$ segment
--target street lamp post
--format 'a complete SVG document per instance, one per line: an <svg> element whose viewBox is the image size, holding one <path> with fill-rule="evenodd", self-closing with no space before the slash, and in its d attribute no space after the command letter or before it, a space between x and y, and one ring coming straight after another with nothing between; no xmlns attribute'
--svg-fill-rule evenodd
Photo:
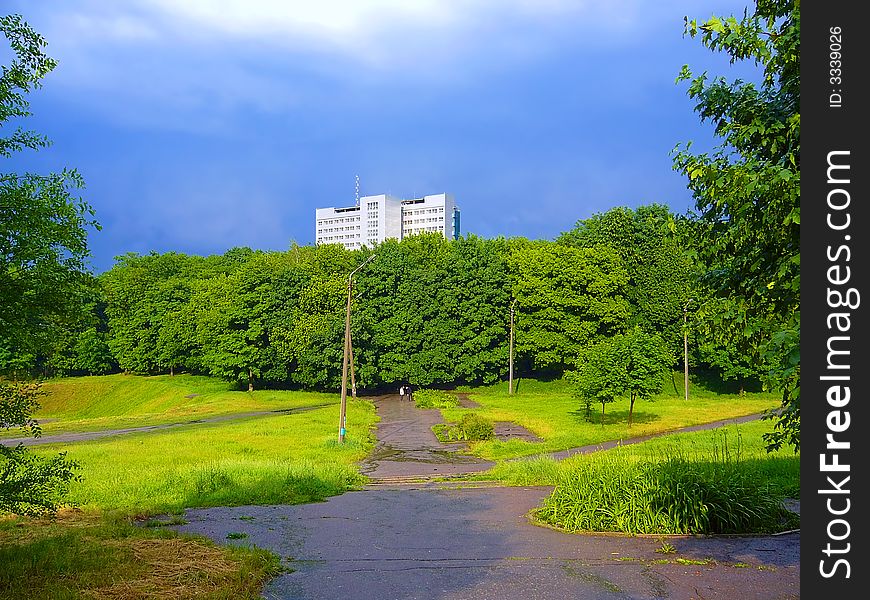
<svg viewBox="0 0 870 600"><path fill-rule="evenodd" d="M349 359L350 380L351 384L351 394L353 398L357 398L357 390L355 378L354 356L352 342L352 337L349 335L348 339Z"/></svg>
<svg viewBox="0 0 870 600"><path fill-rule="evenodd" d="M510 331L509 354L509 394L513 394L514 390L513 382L514 364L514 320L516 299L514 299L511 304L510 309Z"/></svg>
<svg viewBox="0 0 870 600"><path fill-rule="evenodd" d="M353 275L373 259L375 255L373 254L348 275L348 291L345 320L345 328L341 392L339 434L338 439L339 443L344 443L346 432L347 380L350 355L352 351L351 347L350 322L352 293L352 283Z"/></svg>

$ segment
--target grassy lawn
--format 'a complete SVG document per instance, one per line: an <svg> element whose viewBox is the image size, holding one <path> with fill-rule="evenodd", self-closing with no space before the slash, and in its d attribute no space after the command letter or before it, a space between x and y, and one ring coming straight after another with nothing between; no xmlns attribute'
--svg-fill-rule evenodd
<svg viewBox="0 0 870 600"><path fill-rule="evenodd" d="M70 458L80 463L82 480L71 487L69 500L84 509L118 509L133 513L150 513L179 510L186 507L249 504L296 503L320 500L343 492L362 482L355 465L373 446L374 438L370 430L377 418L371 403L361 401L349 401L347 410L348 436L344 445L337 444L338 407L321 408L302 413L243 419L238 421L197 425L193 427L134 434L70 444L50 444L34 447L33 452L46 455L66 450Z"/></svg>
<svg viewBox="0 0 870 600"><path fill-rule="evenodd" d="M186 507L319 501L356 487L364 481L355 464L375 445L372 429L378 418L370 401L348 399L346 444L337 444L339 395L281 391L239 392L212 378L187 376L143 377L117 375L105 377L67 379L46 384L50 394L42 398L41 418L60 418L63 422L45 424L44 434L185 421L209 416L329 404L304 412L245 418L74 443L33 446L33 454L52 455L62 451L79 463L82 480L71 485L68 499L77 510L64 510L57 519L0 518L0 599L15 598L257 598L264 582L279 571L279 558L254 547L229 548L163 529L134 526L134 521L158 514L178 514Z"/></svg>
<svg viewBox="0 0 870 600"><path fill-rule="evenodd" d="M726 451L733 457L748 465L755 465L763 474L763 480L774 485L784 497L798 498L800 487L799 455L787 448L771 454L766 452L762 435L770 430L772 424L768 421L754 421L736 425L729 425L711 430L674 434L612 449L588 454L577 454L560 461L547 457L522 458L514 460L501 460L492 470L470 477L474 479L495 479L509 485L556 485L560 479L588 463L616 457L624 462L656 461L668 456L678 455L699 461L706 460L718 452Z"/></svg>
<svg viewBox="0 0 870 600"><path fill-rule="evenodd" d="M693 383L688 402L683 397L682 374L675 374L673 382L669 381L663 392L649 401L636 401L632 427L628 426L628 400L620 399L606 406L603 424L600 404L594 405L588 419L580 401L572 397L569 385L561 380L546 382L522 380L516 394L508 395L505 384L478 388L460 388L456 391L469 393L469 397L482 406L474 409L454 408L440 409L446 422L458 422L464 413L473 411L493 421L510 421L523 426L541 438L544 442L534 443L518 440L502 441L494 440L472 443L471 450L474 454L492 460L520 457L663 432L713 421L758 413L780 405L776 395L757 392L743 394L714 391L697 383Z"/></svg>
<svg viewBox="0 0 870 600"><path fill-rule="evenodd" d="M181 374L144 377L131 375L116 374L105 376L82 377L51 380L44 383L42 389L47 393L39 399L40 408L34 416L39 421L48 420L42 424L43 435L166 424L240 413L268 411L338 403L339 395L311 392L272 390L238 391L225 381L209 377ZM12 430L2 433L2 437L15 437L21 434Z"/></svg>

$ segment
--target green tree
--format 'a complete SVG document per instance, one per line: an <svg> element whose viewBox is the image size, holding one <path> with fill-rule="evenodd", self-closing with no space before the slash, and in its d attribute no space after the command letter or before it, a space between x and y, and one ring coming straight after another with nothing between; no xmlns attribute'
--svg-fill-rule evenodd
<svg viewBox="0 0 870 600"><path fill-rule="evenodd" d="M269 331L269 342L275 352L275 368L269 376L274 380L283 376L293 384L305 388L336 389L340 387L343 354L344 318L347 295L347 274L357 266L356 255L340 246L332 244L313 247L293 246L289 252L283 254L279 263L274 266L270 305L265 325ZM357 367L358 382L360 372Z"/></svg>
<svg viewBox="0 0 870 600"><path fill-rule="evenodd" d="M649 400L655 394L661 392L665 379L674 361L673 356L664 341L656 334L650 334L637 326L617 340L617 345L623 347L619 357L626 362L624 369L619 370L625 373L625 392L629 397L630 403L628 427L633 423L633 411L636 399Z"/></svg>
<svg viewBox="0 0 870 600"><path fill-rule="evenodd" d="M84 329L77 329L67 333L59 341L59 345L50 357L47 364L48 370L60 375L101 375L109 373L116 369L116 365L103 332L92 326Z"/></svg>
<svg viewBox="0 0 870 600"><path fill-rule="evenodd" d="M84 185L77 171L69 170L47 175L31 173L0 173L0 369L26 371L33 368L36 357L50 350L56 330L77 314L81 306L87 279L87 227L99 228L90 206L72 193ZM45 40L17 15L0 17L0 31L8 39L15 57L9 65L4 65L0 77L0 127L12 120L31 116L27 94L41 87L41 79L56 66L56 62L44 54ZM45 148L50 142L43 136L18 128L9 135L0 138L0 156L8 157L19 150Z"/></svg>
<svg viewBox="0 0 870 600"><path fill-rule="evenodd" d="M259 252L255 252L231 274L202 280L192 301L197 331L198 343L202 350L202 365L212 375L247 385L248 391L253 391L257 380L273 380L286 378L286 371L280 369L275 347L272 343L268 317L274 309L272 287L276 263L282 255Z"/></svg>
<svg viewBox="0 0 870 600"><path fill-rule="evenodd" d="M114 267L100 277L106 305L109 333L109 345L120 367L126 371L141 373L174 372L177 367L194 371L201 368L201 349L196 335L195 318L188 309L194 286L200 281L233 272L245 263L236 256L216 256L205 258L172 252L161 254L154 252L143 256L131 252L117 258Z"/></svg>
<svg viewBox="0 0 870 600"><path fill-rule="evenodd" d="M557 237L557 243L583 248L610 247L619 255L628 277L625 294L630 306L629 325L639 325L649 333L656 333L664 339L675 354L682 346L682 308L690 297L695 273L686 239L684 221L674 216L665 205L653 204L636 208L618 207L577 222L574 228Z"/></svg>
<svg viewBox="0 0 870 600"><path fill-rule="evenodd" d="M623 350L615 338L603 338L583 351L578 361L576 370L567 372L567 377L572 384L574 396L580 399L584 402L587 420L590 419L591 404L595 402L600 403L602 408L601 422L604 426L605 410L606 404L614 402L618 396L624 393L626 376L625 369L627 362L621 356Z"/></svg>
<svg viewBox="0 0 870 600"><path fill-rule="evenodd" d="M486 240L472 235L450 241L436 234L415 235L402 241L388 240L374 249L375 260L357 275L360 303L353 340L360 340L361 373L376 369L375 379L379 384L406 381L419 385L493 382L506 373L507 359L507 308L509 301L510 278L507 269L505 239Z"/></svg>
<svg viewBox="0 0 870 600"><path fill-rule="evenodd" d="M768 336L766 333L776 321L773 315L752 315L747 313L745 303L737 303L727 298L711 297L701 303L696 316L697 325L700 330L699 355L704 362L718 369L724 381L735 380L739 387L739 394L743 395L746 383L761 380L768 369L765 364L764 345Z"/></svg>
<svg viewBox="0 0 870 600"><path fill-rule="evenodd" d="M571 367L582 350L599 339L625 330L630 316L630 306L625 297L628 276L622 261L614 249L599 244L591 248L580 248L544 241L513 239L509 261L513 283L513 294L516 299L516 354L532 357L536 369L553 371L560 373Z"/></svg>
<svg viewBox="0 0 870 600"><path fill-rule="evenodd" d="M772 450L787 444L800 449L800 363L799 352L800 324L800 260L799 243L800 203L800 4L798 0L758 0L754 9L739 19L714 17L699 26L695 20L686 20L686 33L713 51L725 51L733 61L752 61L764 69L760 85L738 80L730 83L723 78L709 79L706 73L695 75L684 65L677 81L690 80L688 95L697 102L696 109L702 120L711 122L722 144L711 153L693 154L688 146L675 148L674 168L685 175L695 200L699 225L697 247L701 262L708 268L703 282L712 293L740 305L748 316L745 335L762 337L759 349L769 367L764 380L768 387L782 392L782 410L768 416L777 418L773 431L767 434L768 448ZM731 326L721 318L716 324L723 327Z"/></svg>
<svg viewBox="0 0 870 600"><path fill-rule="evenodd" d="M654 394L660 392L674 358L659 335L646 333L640 326L635 326L624 334L619 334L600 341L583 352L577 362L577 369L568 375L574 386L574 394L586 403L587 415L591 403L598 400L602 405L602 424L604 416L604 406L619 397L626 396L629 400L629 428L633 423L633 411L637 399L649 400Z"/></svg>
<svg viewBox="0 0 870 600"><path fill-rule="evenodd" d="M87 226L97 227L90 207L70 192L81 187L83 181L73 170L58 174L0 174L0 374L14 375L32 370L36 356L49 353L54 336L82 305L83 290L86 286ZM63 454L50 458L33 456L20 443L15 449L0 445L0 511L30 514L53 511L62 498L67 486L74 478L75 463L66 459ZM30 116L27 94L40 87L41 79L56 66L55 61L44 54L45 40L17 15L0 17L0 30L10 43L14 58L0 73L0 127L12 119ZM24 384L0 378L0 428L20 427L27 433L38 435L40 430L30 416L38 405L38 384ZM20 150L43 148L49 144L45 137L20 129L0 139L0 156L7 157Z"/></svg>

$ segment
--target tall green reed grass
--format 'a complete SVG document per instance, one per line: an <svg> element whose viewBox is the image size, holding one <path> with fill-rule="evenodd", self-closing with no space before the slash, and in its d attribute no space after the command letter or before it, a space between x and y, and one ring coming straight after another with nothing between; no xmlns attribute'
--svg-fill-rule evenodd
<svg viewBox="0 0 870 600"><path fill-rule="evenodd" d="M795 527L799 521L795 515L784 509L782 488L765 479L762 461L742 459L739 436L736 446L728 445L727 433L706 455L691 454L676 446L663 447L658 457L639 458L623 451L613 451L601 456L592 455L577 463L574 469L560 473L554 491L534 514L539 520L569 531L601 531L637 534L736 534L769 533Z"/></svg>

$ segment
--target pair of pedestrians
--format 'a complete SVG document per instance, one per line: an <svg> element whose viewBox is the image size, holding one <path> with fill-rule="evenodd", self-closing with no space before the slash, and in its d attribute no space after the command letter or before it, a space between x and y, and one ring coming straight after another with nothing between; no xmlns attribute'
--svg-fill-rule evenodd
<svg viewBox="0 0 870 600"><path fill-rule="evenodd" d="M402 384L399 389L400 400L405 400L412 401L412 390L410 384Z"/></svg>

